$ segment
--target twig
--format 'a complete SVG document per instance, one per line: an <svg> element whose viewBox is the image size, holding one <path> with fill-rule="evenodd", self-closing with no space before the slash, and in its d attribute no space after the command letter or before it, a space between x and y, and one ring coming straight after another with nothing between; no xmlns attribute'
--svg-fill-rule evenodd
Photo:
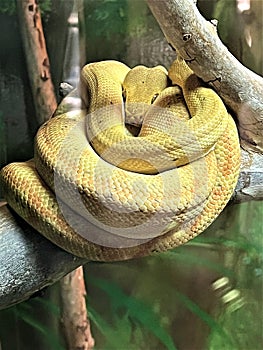
<svg viewBox="0 0 263 350"><path fill-rule="evenodd" d="M82 267L80 267L75 270L63 278L60 283L61 287L62 306L63 312L62 317L62 321L68 349L75 350L79 349L90 350L94 347L94 340L91 334L89 321L87 316L86 299L85 301L86 292Z"/></svg>

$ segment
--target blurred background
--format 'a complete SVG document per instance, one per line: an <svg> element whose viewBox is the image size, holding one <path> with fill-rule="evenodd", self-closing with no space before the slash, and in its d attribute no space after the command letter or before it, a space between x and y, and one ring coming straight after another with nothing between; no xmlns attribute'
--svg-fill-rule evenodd
<svg viewBox="0 0 263 350"><path fill-rule="evenodd" d="M249 202L244 204L229 205L212 225L201 235L185 245L174 250L157 256L119 263L90 263L85 266L86 283L88 294L87 300L92 332L96 342L95 349L130 350L146 349L213 350L255 350L263 348L263 308L262 301L263 251L262 228L263 204L259 202ZM147 6L143 0L39 0L53 83L57 101L60 102L59 85L63 80L77 86L80 68L87 62L108 59L120 60L131 66L142 64L150 66L162 64L168 67L175 57ZM12 0L0 0L0 167L14 160L27 160L33 156L33 139L39 124L29 82L29 76L17 17L16 2ZM0 312L0 349L6 350L43 349L66 349L61 329L61 311L59 283L43 291L42 295ZM247 67L261 75L263 71L263 46L262 42L263 24L263 2L259 0L198 0L198 8L206 19L217 19L219 36L232 53Z"/></svg>

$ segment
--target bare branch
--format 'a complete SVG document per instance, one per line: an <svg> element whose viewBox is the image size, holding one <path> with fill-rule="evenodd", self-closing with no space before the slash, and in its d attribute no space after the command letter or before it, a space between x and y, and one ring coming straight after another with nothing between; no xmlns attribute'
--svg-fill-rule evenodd
<svg viewBox="0 0 263 350"><path fill-rule="evenodd" d="M179 54L185 59L196 74L213 87L236 115L238 120L238 126L243 145L246 144L246 148L262 152L263 148L263 79L242 65L228 50L222 43L217 34L216 25L216 21L208 21L202 17L192 0L146 0L152 12L159 24L169 44L176 49Z"/></svg>
<svg viewBox="0 0 263 350"><path fill-rule="evenodd" d="M81 259L70 254L57 247L47 240L34 230L21 219L11 212L7 206L2 206L0 209L0 310L22 301L28 299L31 295L45 287L52 284L77 267L87 262L87 260Z"/></svg>
<svg viewBox="0 0 263 350"><path fill-rule="evenodd" d="M86 303L86 290L84 280L83 268L81 266L76 269L63 278L60 282L60 289L62 304L62 322L64 334L68 349L75 349L92 350L94 347L94 340L91 333L89 320L88 319Z"/></svg>
<svg viewBox="0 0 263 350"><path fill-rule="evenodd" d="M36 117L39 125L48 119L52 115L56 108L57 104L50 72L50 67L41 20L40 10L36 0L17 0L17 11L22 38L27 65L30 72L29 77L36 112Z"/></svg>

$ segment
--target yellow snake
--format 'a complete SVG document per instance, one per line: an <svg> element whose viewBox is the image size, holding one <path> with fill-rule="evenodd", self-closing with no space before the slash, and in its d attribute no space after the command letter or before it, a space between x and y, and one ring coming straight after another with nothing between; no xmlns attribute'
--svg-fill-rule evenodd
<svg viewBox="0 0 263 350"><path fill-rule="evenodd" d="M36 136L34 161L9 164L1 170L1 182L9 205L32 226L57 245L76 255L98 261L113 261L137 257L173 248L190 240L212 223L228 202L237 182L240 164L240 149L236 125L217 94L201 82L182 59L178 58L171 66L168 73L162 66L151 68L140 66L131 69L118 61L103 61L86 65L82 70L81 96L83 103L82 109L63 112L63 103L52 118L41 127Z"/></svg>

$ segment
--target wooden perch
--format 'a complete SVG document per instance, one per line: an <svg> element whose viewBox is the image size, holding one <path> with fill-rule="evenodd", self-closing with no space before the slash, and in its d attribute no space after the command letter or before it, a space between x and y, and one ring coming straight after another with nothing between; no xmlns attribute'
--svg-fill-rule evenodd
<svg viewBox="0 0 263 350"><path fill-rule="evenodd" d="M187 61L196 74L213 87L235 113L238 121L238 125L243 146L247 149L242 151L242 166L238 184L233 197L234 202L239 202L254 199L263 199L262 185L263 181L262 163L263 127L263 80L258 76L240 64L228 51L217 36L215 24L207 21L200 15L195 6L193 0L147 0L150 7L168 41ZM87 261L73 256L63 251L38 234L23 221L12 214L6 205L0 208L0 308L4 308L28 298L32 294L42 288L58 280L69 272Z"/></svg>

